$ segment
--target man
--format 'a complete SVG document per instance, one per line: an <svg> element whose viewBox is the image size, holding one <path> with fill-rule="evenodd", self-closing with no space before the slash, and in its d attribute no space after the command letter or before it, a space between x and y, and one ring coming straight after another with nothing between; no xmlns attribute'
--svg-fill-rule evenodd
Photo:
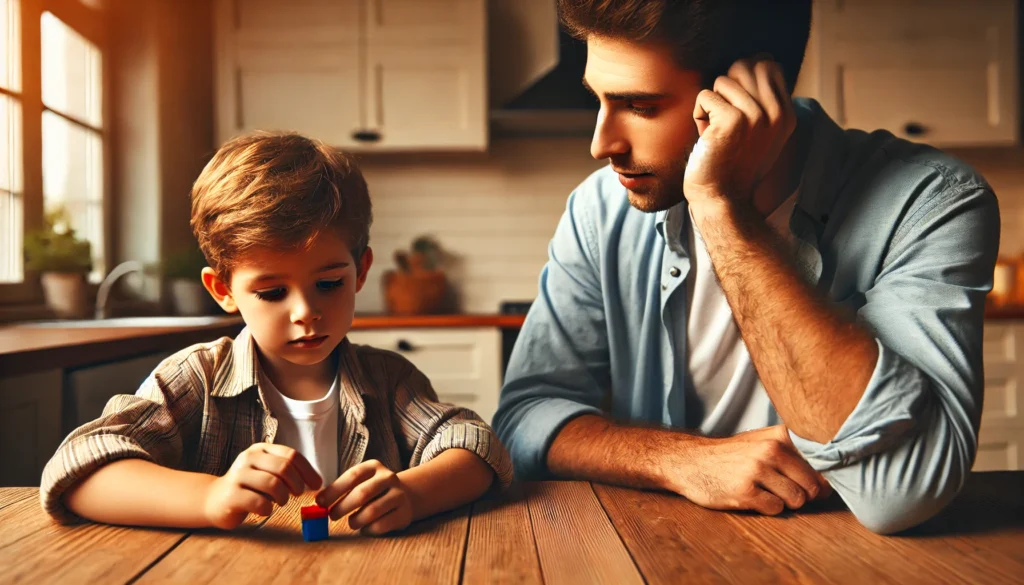
<svg viewBox="0 0 1024 585"><path fill-rule="evenodd" d="M931 517L956 495L974 461L983 391L981 343L984 304L998 248L999 212L993 190L967 166L934 149L900 140L884 132L841 130L814 101L790 98L803 57L810 23L810 0L560 0L562 24L589 45L585 81L601 102L591 153L611 164L587 178L572 195L551 243L538 294L513 353L494 426L511 453L520 478L576 478L676 492L705 507L776 514L837 491L865 527L880 533L898 532Z"/></svg>

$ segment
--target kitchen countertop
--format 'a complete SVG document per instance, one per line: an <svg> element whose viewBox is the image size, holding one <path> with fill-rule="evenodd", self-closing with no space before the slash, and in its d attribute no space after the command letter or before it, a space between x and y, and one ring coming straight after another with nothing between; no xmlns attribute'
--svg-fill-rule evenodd
<svg viewBox="0 0 1024 585"><path fill-rule="evenodd" d="M239 316L226 315L210 324L183 326L109 327L48 327L42 328L19 324L0 326L0 376L11 376L45 369L68 368L124 359L161 351L172 352L196 343L213 340L223 336L234 337L244 325ZM392 328L493 327L511 329L521 328L525 315L476 314L397 316L387 315L363 315L354 318L353 330Z"/></svg>

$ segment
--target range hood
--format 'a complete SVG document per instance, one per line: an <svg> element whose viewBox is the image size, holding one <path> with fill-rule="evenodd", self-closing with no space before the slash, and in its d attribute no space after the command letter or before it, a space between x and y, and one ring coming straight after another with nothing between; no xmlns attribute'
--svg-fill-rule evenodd
<svg viewBox="0 0 1024 585"><path fill-rule="evenodd" d="M590 136L593 132L598 110L598 101L581 85L586 63L586 44L571 37L559 28L554 0L492 0L490 14L490 90L491 106L490 117L493 133L500 135L554 136Z"/></svg>

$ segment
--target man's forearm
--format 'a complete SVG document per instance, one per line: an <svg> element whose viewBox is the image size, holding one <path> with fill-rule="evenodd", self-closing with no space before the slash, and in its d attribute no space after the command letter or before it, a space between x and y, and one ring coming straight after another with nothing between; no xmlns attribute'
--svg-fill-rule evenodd
<svg viewBox="0 0 1024 585"><path fill-rule="evenodd" d="M662 454L676 448L687 435L679 432L660 429L619 426L607 419L596 415L583 415L572 420L563 427L550 446L547 456L547 464L549 471L559 477L569 479L580 479L644 489L670 489L663 471L664 466Z"/></svg>
<svg viewBox="0 0 1024 585"><path fill-rule="evenodd" d="M870 334L829 307L810 290L780 251L779 241L752 207L733 203L722 198L691 209L752 360L771 400L788 428L800 436L821 443L831 440L860 400L874 369L878 354L876 342Z"/></svg>

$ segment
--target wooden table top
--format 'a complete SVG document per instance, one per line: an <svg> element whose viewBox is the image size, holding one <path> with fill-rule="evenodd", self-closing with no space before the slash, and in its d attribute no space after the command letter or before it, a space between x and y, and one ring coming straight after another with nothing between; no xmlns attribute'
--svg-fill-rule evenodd
<svg viewBox="0 0 1024 585"><path fill-rule="evenodd" d="M704 510L680 497L579 482L547 482L522 484L501 498L488 500L413 525L403 535L378 538L361 537L348 531L346 522L331 523L331 539L313 544L302 542L297 500L278 510L262 526L245 526L233 532L139 529L88 524L69 527L56 525L40 510L37 488L0 488L0 581L31 583L149 583L154 582L275 584L293 583L548 583L671 584L682 583L994 583L1024 583L1024 472L991 472L972 475L960 497L941 516L899 537L881 537L862 528L837 498L795 514L775 518Z"/></svg>

